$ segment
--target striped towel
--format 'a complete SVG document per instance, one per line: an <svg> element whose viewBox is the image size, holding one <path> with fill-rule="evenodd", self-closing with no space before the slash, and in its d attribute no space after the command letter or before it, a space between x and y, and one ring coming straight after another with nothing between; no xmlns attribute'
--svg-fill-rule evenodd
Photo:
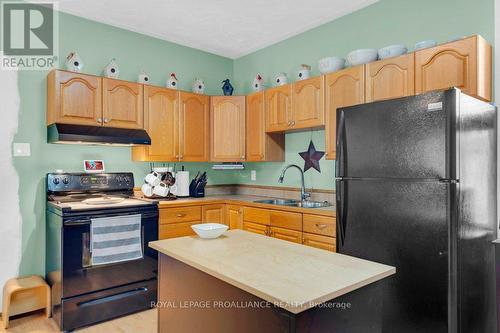
<svg viewBox="0 0 500 333"><path fill-rule="evenodd" d="M101 218L96 218L91 220L91 239L92 265L99 265L138 259L142 258L141 223L141 214L133 215Z"/></svg>

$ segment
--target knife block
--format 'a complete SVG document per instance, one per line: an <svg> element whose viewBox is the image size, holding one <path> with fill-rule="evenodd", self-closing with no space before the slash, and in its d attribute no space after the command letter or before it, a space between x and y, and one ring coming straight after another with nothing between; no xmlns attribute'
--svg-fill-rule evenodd
<svg viewBox="0 0 500 333"><path fill-rule="evenodd" d="M206 197L205 196L205 187L203 187L199 189L195 189L192 191L190 191L190 196L196 198Z"/></svg>

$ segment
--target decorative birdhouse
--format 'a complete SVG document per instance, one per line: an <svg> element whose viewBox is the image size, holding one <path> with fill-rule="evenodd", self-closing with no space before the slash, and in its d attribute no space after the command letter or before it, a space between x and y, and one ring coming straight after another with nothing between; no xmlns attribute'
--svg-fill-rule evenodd
<svg viewBox="0 0 500 333"><path fill-rule="evenodd" d="M226 96L231 96L233 92L234 89L232 85L231 84L229 79L227 79L222 81L223 85L222 87L223 93Z"/></svg>
<svg viewBox="0 0 500 333"><path fill-rule="evenodd" d="M167 88L176 89L178 88L178 80L176 76L176 73L171 73L169 79L167 81L166 86Z"/></svg>
<svg viewBox="0 0 500 333"><path fill-rule="evenodd" d="M198 78L195 78L195 81L193 82L192 89L193 92L199 94L204 94L205 86L205 85L202 79Z"/></svg>
<svg viewBox="0 0 500 333"><path fill-rule="evenodd" d="M309 78L310 76L311 66L306 64L301 64L301 68L299 72L298 73L298 80L304 80Z"/></svg>
<svg viewBox="0 0 500 333"><path fill-rule="evenodd" d="M148 74L147 75L144 71L140 71L142 72L138 75L138 83L147 84L151 83L150 82L150 78Z"/></svg>
<svg viewBox="0 0 500 333"><path fill-rule="evenodd" d="M287 84L288 81L287 74L283 72L282 72L277 75L276 76L274 81L275 81L276 86L281 86Z"/></svg>
<svg viewBox="0 0 500 333"><path fill-rule="evenodd" d="M107 65L104 69L104 76L110 78L116 79L119 77L119 73L120 71L117 64L115 59L113 58Z"/></svg>
<svg viewBox="0 0 500 333"><path fill-rule="evenodd" d="M259 74L257 74L253 81L253 83L252 87L255 92L258 92L263 90L264 88L264 82L263 77Z"/></svg>
<svg viewBox="0 0 500 333"><path fill-rule="evenodd" d="M79 55L75 52L70 52L66 58L65 67L67 70L75 72L81 72L82 69L84 65L82 60Z"/></svg>

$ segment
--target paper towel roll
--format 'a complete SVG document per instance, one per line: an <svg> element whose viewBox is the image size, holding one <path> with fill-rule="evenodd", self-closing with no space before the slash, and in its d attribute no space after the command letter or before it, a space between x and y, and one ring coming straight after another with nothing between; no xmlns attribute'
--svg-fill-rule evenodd
<svg viewBox="0 0 500 333"><path fill-rule="evenodd" d="M177 190L175 194L175 195L179 197L188 197L189 195L189 186L190 182L189 177L189 171L179 171L177 172L176 173L176 180L175 185L177 185Z"/></svg>

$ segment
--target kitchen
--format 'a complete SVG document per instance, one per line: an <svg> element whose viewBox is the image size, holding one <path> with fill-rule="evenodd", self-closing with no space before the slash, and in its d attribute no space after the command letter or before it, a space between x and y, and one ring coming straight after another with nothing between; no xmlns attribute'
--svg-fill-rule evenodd
<svg viewBox="0 0 500 333"><path fill-rule="evenodd" d="M287 72L289 83L294 85L301 62L312 65L312 78L319 77L318 60L323 57L336 55L344 57L352 50L367 47L379 48L396 43L404 43L413 53L413 45L421 40L434 39L441 44L459 36L480 35L493 44L493 1L487 2L483 7L464 2L459 6L449 2L438 4L427 2L416 4L382 0L353 13L339 18L326 25L248 56L220 57L128 31L108 25L63 13L59 15L60 34L59 39L60 69L64 69L64 60L69 52L78 51L85 65L82 74L101 76L102 68L115 56L121 71L120 79L133 83L142 69L151 76L152 86L163 87L171 72L176 72L180 90L190 92L194 77L204 78L207 96L222 95L221 81L229 77L235 88L235 95L250 95L253 79L258 72L265 78L266 90L274 86L272 79L279 71ZM12 227L14 241L10 237L7 243L19 248L19 255L14 255L12 269L5 278L29 274L45 275L45 174L61 169L67 172L82 171L82 160L104 160L108 172L133 172L136 187L140 187L150 170L150 162L134 160L131 150L136 148L48 144L46 121L48 95L46 90L48 71L25 71L19 73L18 80L20 99L19 127L13 143L31 143L31 157L12 157L19 181L20 219L23 223ZM184 166L193 178L198 171L207 171L208 181L206 200L212 194L265 195L271 197L299 200L300 174L295 170L287 170L283 185L277 183L281 172L287 164L305 165L298 153L307 150L311 138L317 151L324 151L328 154L320 160L321 174L312 168L305 173L305 185L312 194L312 201L335 203L335 182L334 145L325 141L325 137L335 138L323 130L319 129L295 131L282 135L284 142L284 160L259 162L243 162L245 169L222 171L212 169L213 164L208 157L199 162L182 161L175 164L178 171ZM213 201L209 203L193 204L185 219L174 223L190 224L208 214L211 219L220 214L238 218L245 213L243 207L269 209L269 205L237 201ZM301 224L295 228L286 228L286 237L299 237L297 227L303 235L309 216L326 216L327 226L335 213L328 215L322 211L335 211L335 207L309 210L274 206L273 211L291 213ZM266 217L270 224L252 223L252 217L245 218L247 225L269 233L274 220L282 217L279 213L277 217ZM175 209L184 209L180 199L162 204ZM155 166L174 166L172 160L163 158L156 161ZM166 233L182 229L160 223ZM308 234L326 237L331 243L333 233L326 235L305 231ZM421 14L426 27L418 23L416 12ZM256 180L252 181L252 169L256 174ZM245 149L248 155L255 146Z"/></svg>

